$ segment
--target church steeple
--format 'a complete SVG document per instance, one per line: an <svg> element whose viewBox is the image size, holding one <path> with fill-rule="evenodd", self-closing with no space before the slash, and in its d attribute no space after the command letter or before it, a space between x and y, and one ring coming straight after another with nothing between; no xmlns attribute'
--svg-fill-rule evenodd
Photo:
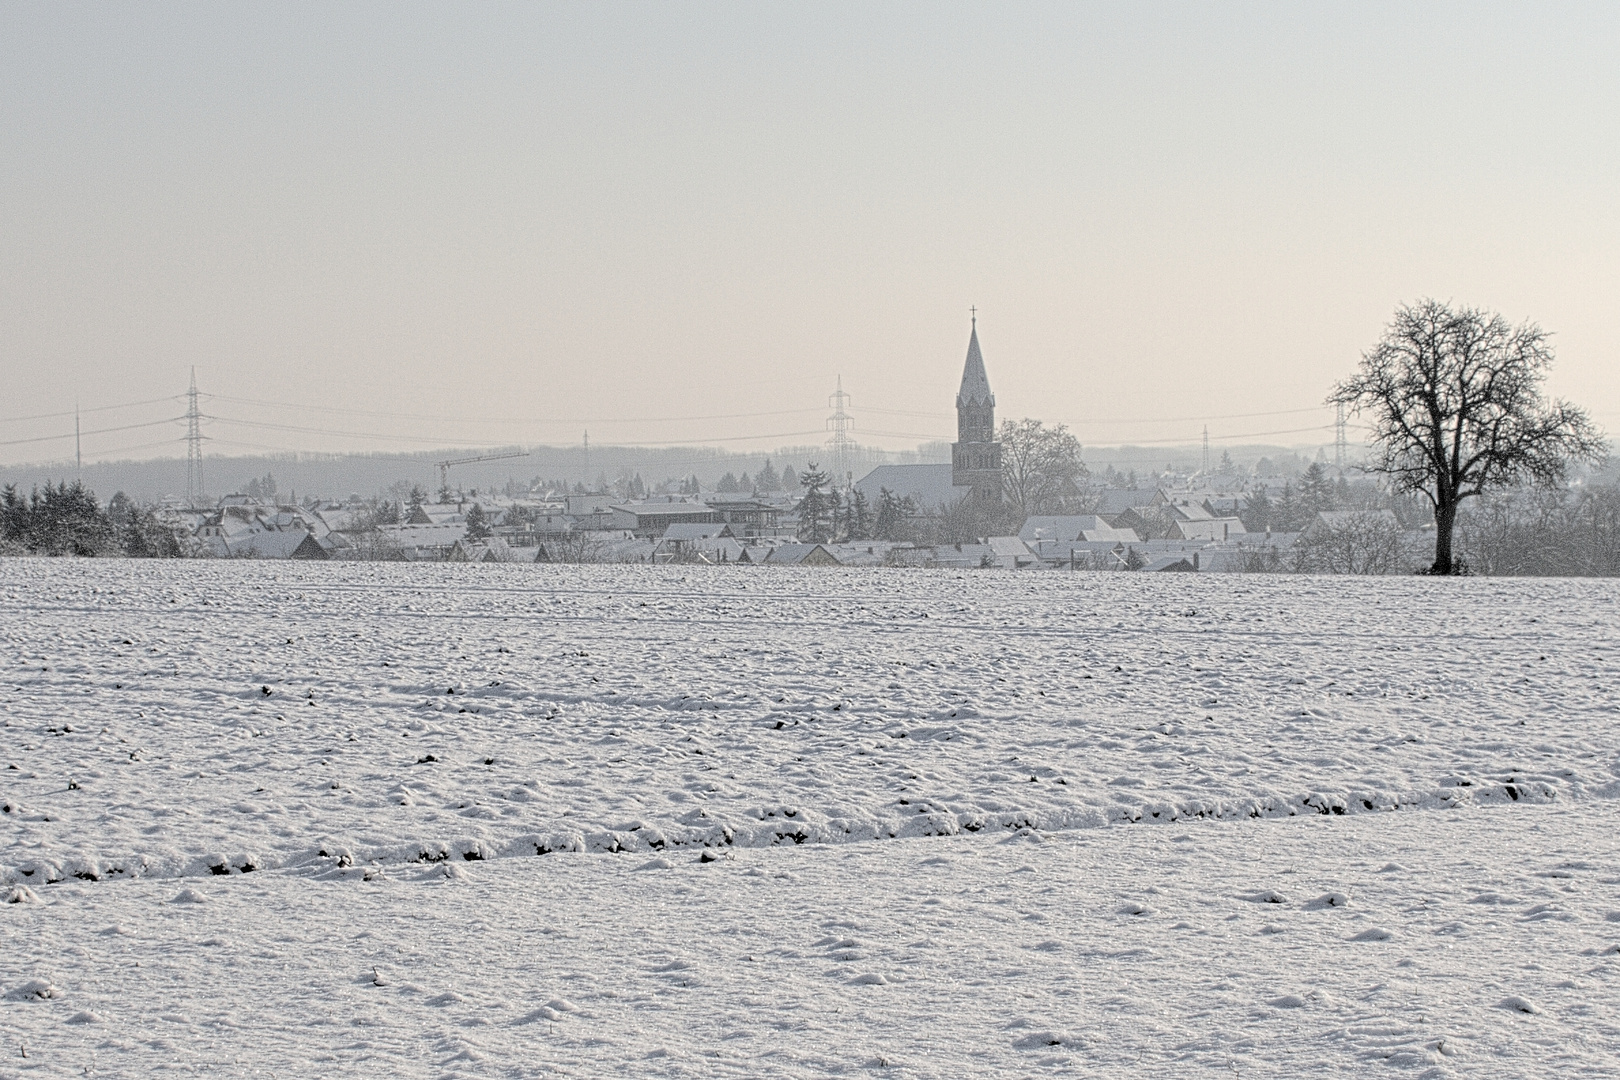
<svg viewBox="0 0 1620 1080"><path fill-rule="evenodd" d="M952 447L953 485L973 488L973 495L999 499L1002 492L1001 445L995 441L995 399L989 384L976 331L976 308L974 310L966 361L956 403L958 418L958 440Z"/></svg>
<svg viewBox="0 0 1620 1080"><path fill-rule="evenodd" d="M976 316L973 322L962 381L957 398L958 411L966 405L987 406L993 410L994 398L989 385L976 332Z"/></svg>

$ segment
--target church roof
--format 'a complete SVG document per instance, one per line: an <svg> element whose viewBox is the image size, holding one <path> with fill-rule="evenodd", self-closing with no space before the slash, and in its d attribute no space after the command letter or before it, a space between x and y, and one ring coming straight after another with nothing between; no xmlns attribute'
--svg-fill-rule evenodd
<svg viewBox="0 0 1620 1080"><path fill-rule="evenodd" d="M913 497L919 512L934 513L941 505L952 505L972 491L971 487L954 485L952 464L888 465L876 466L863 478L855 482L855 488L864 494L875 514L878 507L882 489L886 488L898 497Z"/></svg>
<svg viewBox="0 0 1620 1080"><path fill-rule="evenodd" d="M977 337L975 323L970 339L964 371L957 401L958 407L967 404L994 404Z"/></svg>

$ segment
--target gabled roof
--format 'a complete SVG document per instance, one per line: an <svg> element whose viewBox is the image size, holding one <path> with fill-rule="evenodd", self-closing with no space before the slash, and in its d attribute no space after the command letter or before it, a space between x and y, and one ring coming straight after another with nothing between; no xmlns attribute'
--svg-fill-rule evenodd
<svg viewBox="0 0 1620 1080"><path fill-rule="evenodd" d="M1097 513L1103 515L1112 515L1121 513L1130 508L1150 505L1158 491L1152 488L1109 488L1100 493Z"/></svg>
<svg viewBox="0 0 1620 1080"><path fill-rule="evenodd" d="M1182 521L1211 521L1215 516L1200 503L1189 500L1177 499L1167 504L1168 511L1175 520Z"/></svg>
<svg viewBox="0 0 1620 1080"><path fill-rule="evenodd" d="M284 559L293 558L300 547L313 539L310 534L301 530L258 531L241 538L213 538L220 542L215 546L217 553L228 557L270 559Z"/></svg>
<svg viewBox="0 0 1620 1080"><path fill-rule="evenodd" d="M957 399L958 407L969 404L980 405L994 405L994 399L990 389L977 337L975 323L970 338L963 376Z"/></svg>
<svg viewBox="0 0 1620 1080"><path fill-rule="evenodd" d="M944 568L977 568L997 566L999 557L994 547L989 544L964 543L938 545L931 549L929 561L934 566Z"/></svg>
<svg viewBox="0 0 1620 1080"><path fill-rule="evenodd" d="M1028 517L1019 531L1018 536L1022 541L1047 540L1071 541L1082 538L1085 532L1112 528L1097 515L1037 515Z"/></svg>
<svg viewBox="0 0 1620 1080"><path fill-rule="evenodd" d="M1016 569L1039 564L1039 559L1020 537L1012 536L987 537L987 545L995 552L997 565L1004 568Z"/></svg>
<svg viewBox="0 0 1620 1080"><path fill-rule="evenodd" d="M734 536L727 523L676 523L667 525L661 539L666 540L691 541Z"/></svg>
<svg viewBox="0 0 1620 1080"><path fill-rule="evenodd" d="M616 503L611 506L612 511L635 515L639 518L653 518L712 513L711 509L705 502L694 500L645 501Z"/></svg>
<svg viewBox="0 0 1620 1080"><path fill-rule="evenodd" d="M839 560L823 544L803 543L790 543L773 546L762 561L766 563L779 564L812 565L839 565Z"/></svg>
<svg viewBox="0 0 1620 1080"><path fill-rule="evenodd" d="M416 525L382 526L378 531L399 547L434 546L449 546L465 536L466 525L458 523L436 525Z"/></svg>

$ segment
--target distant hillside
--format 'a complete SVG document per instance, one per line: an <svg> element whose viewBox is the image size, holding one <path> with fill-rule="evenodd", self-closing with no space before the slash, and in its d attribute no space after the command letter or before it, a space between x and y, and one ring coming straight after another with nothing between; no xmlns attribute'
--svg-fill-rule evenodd
<svg viewBox="0 0 1620 1080"><path fill-rule="evenodd" d="M503 489L509 481L525 489L535 480L595 483L618 478L622 473L639 474L649 487L662 481L696 474L705 485L712 485L728 472L756 474L769 458L775 471L787 467L801 472L811 460L826 465L826 453L823 447L786 447L770 453L738 453L703 447L643 448L592 446L587 460L582 447L529 447L529 456L452 467L451 482L465 489ZM463 448L407 454L279 454L204 458L204 488L211 497L241 490L252 480L273 475L278 492L334 498L357 494L367 498L399 485L418 485L431 492L438 488L438 461L512 449L493 447L486 451ZM186 463L183 458L85 464L82 479L103 501L119 490L144 503L186 491ZM24 492L37 485L75 477L74 463L70 462L0 467L0 484L15 484ZM860 449L856 466L861 473L876 465L948 460L948 445L942 444L944 455Z"/></svg>
<svg viewBox="0 0 1620 1080"><path fill-rule="evenodd" d="M801 473L811 461L829 466L824 446L784 447L770 453L740 453L701 447L646 448L591 446L588 463L582 447L529 447L529 456L454 466L451 481L463 489L502 490L509 482L525 489L535 480L595 483L637 473L648 486L694 474L709 487L727 473L755 475L769 458L777 472L786 466ZM328 498L378 495L397 485L417 485L432 493L438 486L438 461L514 449L495 447L482 451L463 448L407 454L281 454L207 457L204 462L205 490L211 497L242 490L251 481L273 475L279 492ZM186 464L182 457L99 463L86 464L82 481L104 501L119 490L144 503L185 492ZM1121 472L1133 470L1145 476L1164 470L1193 471L1201 467L1201 446L1127 447L1085 447L1084 459L1094 473L1111 466ZM1239 468L1246 469L1265 458L1271 471L1294 472L1315 458L1315 449L1257 445L1225 448ZM949 462L949 443L930 443L914 452L893 452L861 447L853 464L857 479L875 465ZM73 477L76 470L70 462L0 467L0 485L14 483L22 490Z"/></svg>

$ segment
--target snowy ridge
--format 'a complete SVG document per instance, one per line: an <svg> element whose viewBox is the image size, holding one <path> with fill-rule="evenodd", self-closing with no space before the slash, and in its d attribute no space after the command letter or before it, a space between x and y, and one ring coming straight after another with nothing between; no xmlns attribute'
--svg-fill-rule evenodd
<svg viewBox="0 0 1620 1080"><path fill-rule="evenodd" d="M160 849L122 856L73 853L41 856L14 864L0 863L0 884L52 884L68 879L95 881L105 878L219 876L285 868L346 869L353 866L378 866L536 856L562 852L605 854L646 854L677 848L757 848L781 845L857 843L899 838L956 836L965 833L1035 830L1048 833L1125 824L1157 824L1421 810L1456 810L1472 805L1548 804L1569 796L1556 779L1511 777L1491 784L1468 781L1427 792L1392 796L1383 792L1315 793L1295 797L1259 796L1247 800L1046 808L1038 810L956 811L922 800L907 813L886 817L847 817L789 808L757 810L756 818L694 826L669 820L590 830L562 827L505 838L489 833L366 844L349 841L323 843L316 849L277 856L238 851L199 853ZM1620 782L1591 790L1591 796L1620 797ZM28 808L11 803L8 812L26 817Z"/></svg>

